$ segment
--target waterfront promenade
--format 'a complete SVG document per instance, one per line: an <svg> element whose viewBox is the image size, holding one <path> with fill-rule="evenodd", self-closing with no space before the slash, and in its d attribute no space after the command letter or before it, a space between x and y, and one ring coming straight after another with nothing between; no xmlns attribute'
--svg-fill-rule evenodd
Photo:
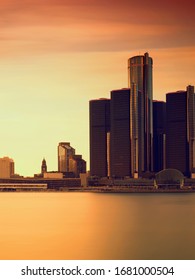
<svg viewBox="0 0 195 280"><path fill-rule="evenodd" d="M51 179L23 178L15 179L17 178L13 178L9 179L0 179L0 192L7 191L33 191L56 192L93 192L102 193L100 192L109 193L172 193L186 193L195 192L195 179L185 179L183 186L178 183L156 185L154 179L142 179L110 180L101 180L103 179L88 182L88 185L84 186L81 185L81 180L78 178Z"/></svg>

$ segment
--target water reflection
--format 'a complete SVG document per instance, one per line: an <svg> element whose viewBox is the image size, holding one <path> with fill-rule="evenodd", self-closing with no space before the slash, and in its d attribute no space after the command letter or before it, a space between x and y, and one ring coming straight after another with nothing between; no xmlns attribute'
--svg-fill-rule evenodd
<svg viewBox="0 0 195 280"><path fill-rule="evenodd" d="M194 218L195 214L195 194L104 194L82 193L0 193L0 223L1 227L0 236L0 259L121 259L195 259L195 244L194 242L195 230Z"/></svg>

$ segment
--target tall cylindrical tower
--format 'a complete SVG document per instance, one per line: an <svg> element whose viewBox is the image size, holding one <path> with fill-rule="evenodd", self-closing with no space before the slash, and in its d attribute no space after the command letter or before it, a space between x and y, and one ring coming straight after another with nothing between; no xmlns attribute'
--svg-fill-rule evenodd
<svg viewBox="0 0 195 280"><path fill-rule="evenodd" d="M139 176L143 173L153 170L153 150L152 146L153 138L153 113L152 109L153 101L153 79L152 75L153 61L146 52L143 56L135 56L129 59L128 62L129 87L131 88L130 105L130 128L131 150L131 172L133 177Z"/></svg>

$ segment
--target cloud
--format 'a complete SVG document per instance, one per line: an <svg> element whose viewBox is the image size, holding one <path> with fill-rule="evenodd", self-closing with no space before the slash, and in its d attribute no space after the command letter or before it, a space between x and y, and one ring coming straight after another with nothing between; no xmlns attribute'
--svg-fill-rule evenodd
<svg viewBox="0 0 195 280"><path fill-rule="evenodd" d="M147 0L143 1L121 0L122 1L86 0L81 1L77 0L68 1L66 0L27 0L23 1L19 0L0 0L0 18L1 32L0 37L1 43L0 50L2 55L10 54L24 53L23 54L51 52L82 51L125 51L131 48L157 48L183 46L195 46L195 37L191 35L195 33L195 22L193 12L194 4L192 0L186 0L184 5L182 0L172 1L155 1Z"/></svg>

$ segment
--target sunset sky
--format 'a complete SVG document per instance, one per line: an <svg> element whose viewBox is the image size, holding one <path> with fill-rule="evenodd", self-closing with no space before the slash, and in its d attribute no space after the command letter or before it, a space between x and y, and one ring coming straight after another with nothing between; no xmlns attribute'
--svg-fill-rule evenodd
<svg viewBox="0 0 195 280"><path fill-rule="evenodd" d="M128 87L127 62L128 58L148 52L153 59L154 66L153 71L153 91L154 99L164 100L167 92L185 89L188 84L195 85L195 0L169 0L160 1L144 0L136 1L128 0L112 1L106 0L0 0L0 125L0 157L9 156L15 161L15 172L25 176L40 172L41 160L45 157L49 171L57 170L57 146L59 142L64 141L70 142L75 149L77 154L82 154L89 167L89 100L104 97L110 97L110 90Z"/></svg>

